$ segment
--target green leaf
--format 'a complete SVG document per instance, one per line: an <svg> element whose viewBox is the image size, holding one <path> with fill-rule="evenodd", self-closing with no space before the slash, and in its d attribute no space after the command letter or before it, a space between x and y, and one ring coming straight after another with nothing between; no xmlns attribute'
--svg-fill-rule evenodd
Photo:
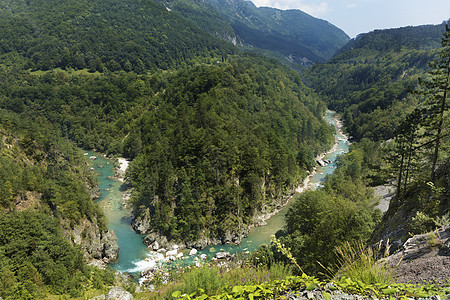
<svg viewBox="0 0 450 300"><path fill-rule="evenodd" d="M394 294L398 291L397 288L385 288L387 289L382 289L382 293L386 295L390 295Z"/></svg>
<svg viewBox="0 0 450 300"><path fill-rule="evenodd" d="M331 298L331 294L327 292L323 291L322 293L323 297L327 300L330 300Z"/></svg>
<svg viewBox="0 0 450 300"><path fill-rule="evenodd" d="M231 292L234 294L242 294L244 292L244 288L241 286L235 286L233 287Z"/></svg>
<svg viewBox="0 0 450 300"><path fill-rule="evenodd" d="M175 291L172 293L172 297L174 298L177 298L181 296L181 291Z"/></svg>

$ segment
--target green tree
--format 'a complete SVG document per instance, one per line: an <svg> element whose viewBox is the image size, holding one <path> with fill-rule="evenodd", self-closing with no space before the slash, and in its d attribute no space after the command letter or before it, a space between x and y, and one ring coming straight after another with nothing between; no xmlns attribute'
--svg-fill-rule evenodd
<svg viewBox="0 0 450 300"><path fill-rule="evenodd" d="M424 89L419 92L427 96L427 99L423 106L424 116L423 124L426 130L424 135L430 139L433 146L432 154L431 181L435 183L436 175L436 169L439 158L439 151L442 143L442 139L448 135L448 116L447 112L449 107L447 100L450 87L450 30L447 23L442 42L442 48L437 59L430 63L431 70L428 72L431 78L418 80Z"/></svg>

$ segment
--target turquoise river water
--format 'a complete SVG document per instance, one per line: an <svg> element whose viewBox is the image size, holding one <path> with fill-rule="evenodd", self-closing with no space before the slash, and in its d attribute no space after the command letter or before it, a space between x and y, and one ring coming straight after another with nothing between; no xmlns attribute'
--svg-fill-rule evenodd
<svg viewBox="0 0 450 300"><path fill-rule="evenodd" d="M130 225L132 217L130 211L122 206L124 189L125 187L122 182L112 178L115 172L112 160L106 158L101 154L87 150L88 156L96 156L96 160L90 160L90 163L96 173L101 195L98 201L104 212L109 222L107 227L113 230L116 234L119 247L119 259L114 263L109 266L121 272L137 273L144 270L159 263L164 263L164 259L163 255L149 250L143 242L143 236L135 232ZM284 217L290 204L288 204L277 214L267 220L267 225L259 227L253 228L250 232L248 237L242 240L241 244L237 246L233 245L218 245L208 247L198 252L197 256L203 253L208 255L210 259L219 251L226 251L232 253L240 253L254 250L263 244L268 244L271 236L284 227ZM346 136L338 132L336 132L336 147L322 159L332 161L324 167L318 167L315 173L311 175L306 185L306 189L317 189L327 174L332 174L335 168L335 162L338 155L348 152L348 141ZM187 259L180 259L171 264L183 266L194 263L192 257ZM334 116L334 112L328 111L325 117L326 121L336 127ZM184 250L184 258L186 257L189 250Z"/></svg>

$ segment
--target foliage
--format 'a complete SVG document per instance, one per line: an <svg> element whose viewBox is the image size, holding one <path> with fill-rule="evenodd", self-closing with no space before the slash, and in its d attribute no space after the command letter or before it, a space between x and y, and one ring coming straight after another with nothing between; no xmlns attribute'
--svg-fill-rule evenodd
<svg viewBox="0 0 450 300"><path fill-rule="evenodd" d="M281 242L285 244L292 249L292 253L305 272L318 275L324 270L317 262L329 269L335 269L336 254L334 249L346 242L365 240L369 238L375 226L381 220L381 213L374 209L375 201L372 190L365 185L362 179L362 169L363 155L357 156L361 149L354 149L338 162L338 168L333 175L326 178L323 188L315 191L307 191L296 198L286 215L286 235L280 238Z"/></svg>
<svg viewBox="0 0 450 300"><path fill-rule="evenodd" d="M423 75L427 69L429 61L436 57L441 34L444 30L444 25L412 27L376 31L362 35L351 41L328 62L324 64L318 64L309 69L306 74L310 85L320 92L326 97L331 108L342 113L346 131L350 133L354 139L358 141L365 137L375 141L380 141L392 138L395 130L407 114L412 111L422 98L407 94L407 91L413 89L417 86L419 76Z"/></svg>
<svg viewBox="0 0 450 300"><path fill-rule="evenodd" d="M150 1L120 1L116 0L100 1L75 0L70 2L52 1L33 1L16 0L0 4L0 39L2 43L0 50L0 58L9 59L13 54L23 58L25 67L37 70L47 70L59 67L64 69L68 68L79 69L87 68L91 71L132 71L145 74L148 70L165 69L182 64L186 61L202 56L209 57L211 53L229 54L234 51L233 46L213 37L174 14Z"/></svg>
<svg viewBox="0 0 450 300"><path fill-rule="evenodd" d="M246 285L229 287L227 291L217 295L209 296L201 293L182 294L179 290L171 294L174 299L265 299L269 298L274 299L285 299L287 295L294 294L305 291L310 291L315 290L321 292L325 299L329 299L334 292L340 290L347 293L379 298L383 298L408 299L409 297L422 298L438 295L443 298L447 297L450 293L449 287L440 287L432 284L426 285L400 284L387 284L383 283L371 284L365 284L359 280L355 281L347 277L343 277L338 281L332 282L328 284L317 279L304 274L301 276L289 276L284 279L256 285Z"/></svg>
<svg viewBox="0 0 450 300"><path fill-rule="evenodd" d="M176 291L185 294L200 293L204 293L210 296L222 293L231 286L240 285L253 285L283 279L287 276L291 275L289 268L280 264L274 264L269 268L265 266L254 266L241 261L239 262L233 261L221 266L211 265L205 265L198 268L188 268L176 273L172 273L171 282L158 288L162 292L158 294L160 298L169 297Z"/></svg>
<svg viewBox="0 0 450 300"><path fill-rule="evenodd" d="M107 271L94 270L87 267L83 260L83 255L79 248L73 247L61 232L57 219L43 212L33 212L26 211L13 213L0 213L0 256L1 260L0 267L0 296L4 299L28 299L37 298L48 292L55 294L68 294L74 297L81 296L89 280L93 283L92 288L101 288L105 283L112 284L115 278L107 275Z"/></svg>
<svg viewBox="0 0 450 300"><path fill-rule="evenodd" d="M247 56L208 66L203 65L181 70L170 75L166 80L163 92L157 95L139 118L135 122L129 135L142 142L141 150L130 165L127 175L135 188L133 203L137 215L144 214L148 207L152 215L151 224L153 229L173 240L195 241L202 237L211 238L222 238L229 232L236 232L250 223L253 215L264 207L269 207L284 195L305 176L315 155L330 146L332 130L322 119L325 108L302 84L297 74L289 72L273 61L265 60L252 56Z"/></svg>
<svg viewBox="0 0 450 300"><path fill-rule="evenodd" d="M286 11L265 7L257 8L252 2L239 0L228 1L207 0L209 1L160 0L156 2L168 7L174 12L184 17L206 31L229 41L233 41L238 45L248 46L252 52L264 53L278 59L282 64L287 58L296 64L309 66L313 63L327 60L342 46L348 41L348 36L340 29L325 21L313 17L299 10L290 10Z"/></svg>
<svg viewBox="0 0 450 300"><path fill-rule="evenodd" d="M0 140L2 141L0 149L0 178L2 182L0 200L0 283L0 296L4 299L32 299L42 297L48 293L57 294L67 294L74 297L82 296L90 277L93 281L93 288L101 288L105 284L111 284L114 279L107 275L107 271L92 270L86 266L81 249L73 245L62 232L62 224L68 227L73 226L86 218L97 224L102 231L106 229L102 213L92 200L87 189L94 185L93 179L86 168L85 160L80 151L60 135L51 124L41 119L39 124L28 118L20 118L19 115L10 111L0 110ZM95 274L89 275L91 271Z"/></svg>
<svg viewBox="0 0 450 300"><path fill-rule="evenodd" d="M389 245L385 245L383 253L382 250L381 243L379 243L375 246L371 247L366 246L362 241L353 242L353 243L347 242L342 245L337 247L335 250L338 256L338 260L337 264L340 268L335 278L345 277L350 278L354 281L359 281L365 284L390 284L394 282L394 277L395 267L388 264L386 260L382 259L389 257Z"/></svg>

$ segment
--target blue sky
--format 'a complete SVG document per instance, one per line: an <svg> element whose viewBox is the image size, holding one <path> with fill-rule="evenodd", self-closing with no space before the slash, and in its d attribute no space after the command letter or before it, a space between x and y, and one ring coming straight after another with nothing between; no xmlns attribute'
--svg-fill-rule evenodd
<svg viewBox="0 0 450 300"><path fill-rule="evenodd" d="M282 9L299 9L318 18L325 19L346 32L350 37L354 37L358 34L368 32L377 29L394 28L412 25L435 24L439 24L450 18L450 0L250 0L257 6L267 6Z"/></svg>

